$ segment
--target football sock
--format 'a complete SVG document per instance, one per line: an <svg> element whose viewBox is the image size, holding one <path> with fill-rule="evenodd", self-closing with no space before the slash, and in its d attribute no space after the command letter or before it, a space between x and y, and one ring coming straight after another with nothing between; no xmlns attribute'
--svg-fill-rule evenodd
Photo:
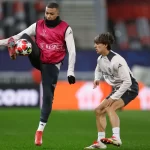
<svg viewBox="0 0 150 150"><path fill-rule="evenodd" d="M98 132L98 137L97 141L99 141L103 138L105 138L105 132Z"/></svg>
<svg viewBox="0 0 150 150"><path fill-rule="evenodd" d="M112 128L113 136L117 138L118 139L120 139L120 128L118 127L114 127L116 128Z"/></svg>
<svg viewBox="0 0 150 150"><path fill-rule="evenodd" d="M44 131L44 129L46 125L47 124L40 121L37 131Z"/></svg>

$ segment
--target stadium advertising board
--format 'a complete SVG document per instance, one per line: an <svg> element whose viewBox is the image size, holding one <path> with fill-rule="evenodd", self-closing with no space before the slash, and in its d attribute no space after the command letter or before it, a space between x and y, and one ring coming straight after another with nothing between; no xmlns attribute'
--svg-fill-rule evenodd
<svg viewBox="0 0 150 150"><path fill-rule="evenodd" d="M53 109L56 110L92 110L97 106L98 106L103 99L109 95L112 89L111 88L107 83L103 82L101 82L99 87L95 89L93 89L93 82L77 82L77 83L73 85L69 85L68 82L64 81L59 81L56 88L55 95L53 103ZM150 108L150 88L145 86L141 83L139 83L140 90L138 96L123 109L128 110L149 110Z"/></svg>
<svg viewBox="0 0 150 150"><path fill-rule="evenodd" d="M0 107L10 107L14 106L15 107L34 107L39 105L39 89L38 85L30 84L1 84L0 89Z"/></svg>

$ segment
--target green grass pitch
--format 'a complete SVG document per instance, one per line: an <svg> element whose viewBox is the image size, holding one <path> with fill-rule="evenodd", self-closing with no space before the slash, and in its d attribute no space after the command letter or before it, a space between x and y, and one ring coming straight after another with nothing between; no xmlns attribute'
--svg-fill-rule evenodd
<svg viewBox="0 0 150 150"><path fill-rule="evenodd" d="M38 125L39 120L40 110L36 108L10 108L6 109L2 108L0 110L0 150L83 150L85 146L90 145L97 137L97 132L96 128L94 112L92 111L52 111L51 116L45 130L43 138L43 145L40 147L36 147L34 144L34 135ZM107 150L113 150L117 149L124 150L150 150L150 111L122 111L118 113L121 120L121 137L124 144L119 148L115 147L109 144ZM111 129L108 121L107 132L107 137L111 137Z"/></svg>

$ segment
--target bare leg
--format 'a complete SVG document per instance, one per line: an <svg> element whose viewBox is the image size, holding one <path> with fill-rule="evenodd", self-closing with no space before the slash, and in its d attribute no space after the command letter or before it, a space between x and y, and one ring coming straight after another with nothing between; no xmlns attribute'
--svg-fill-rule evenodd
<svg viewBox="0 0 150 150"><path fill-rule="evenodd" d="M101 114L100 116L96 115L96 123L98 132L105 132L105 131L107 124L106 117L106 113Z"/></svg>
<svg viewBox="0 0 150 150"><path fill-rule="evenodd" d="M108 101L107 100L103 100L101 104L95 109L96 119L96 123L98 134L98 141L99 141L103 138L105 137L105 131L107 123L106 118L106 109L105 109L107 105Z"/></svg>
<svg viewBox="0 0 150 150"><path fill-rule="evenodd" d="M117 114L114 110L110 110L108 113L109 118L112 128L116 127L120 127L120 120Z"/></svg>
<svg viewBox="0 0 150 150"><path fill-rule="evenodd" d="M108 104L108 100L103 100L99 106L95 109L96 121L97 128L98 132L98 136L97 143L95 143L87 147L84 148L87 149L106 149L107 147L106 145L101 142L101 139L105 138L105 134L106 122L106 111L105 109Z"/></svg>
<svg viewBox="0 0 150 150"><path fill-rule="evenodd" d="M116 110L117 110L123 107L124 106L124 102L121 98L120 100L116 100L111 106L106 109L107 112L109 117L112 128L117 127L121 126L120 125L120 120L116 112Z"/></svg>
<svg viewBox="0 0 150 150"><path fill-rule="evenodd" d="M96 121L97 131L100 132L105 132L105 129L107 124L106 117L106 113L104 113L106 112L102 113L104 110L101 112L101 110L97 111L99 110L96 110Z"/></svg>
<svg viewBox="0 0 150 150"><path fill-rule="evenodd" d="M114 136L119 139L120 139L120 120L116 112L116 110L117 110L123 107L124 105L124 101L122 99L118 100L114 101L114 102L111 106L106 109L106 110L108 114L109 118L112 128L113 136Z"/></svg>

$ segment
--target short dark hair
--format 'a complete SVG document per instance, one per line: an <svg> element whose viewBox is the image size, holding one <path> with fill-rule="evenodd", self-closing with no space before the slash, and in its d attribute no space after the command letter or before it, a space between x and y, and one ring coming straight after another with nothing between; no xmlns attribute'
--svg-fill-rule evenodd
<svg viewBox="0 0 150 150"><path fill-rule="evenodd" d="M56 2L50 2L45 6L48 8L54 8L59 9L59 4Z"/></svg>
<svg viewBox="0 0 150 150"><path fill-rule="evenodd" d="M114 42L114 37L111 33L107 32L108 33L103 33L95 37L94 42L94 43L99 44L101 43L102 44L108 45L107 48L109 51L111 48L111 44L115 43Z"/></svg>

